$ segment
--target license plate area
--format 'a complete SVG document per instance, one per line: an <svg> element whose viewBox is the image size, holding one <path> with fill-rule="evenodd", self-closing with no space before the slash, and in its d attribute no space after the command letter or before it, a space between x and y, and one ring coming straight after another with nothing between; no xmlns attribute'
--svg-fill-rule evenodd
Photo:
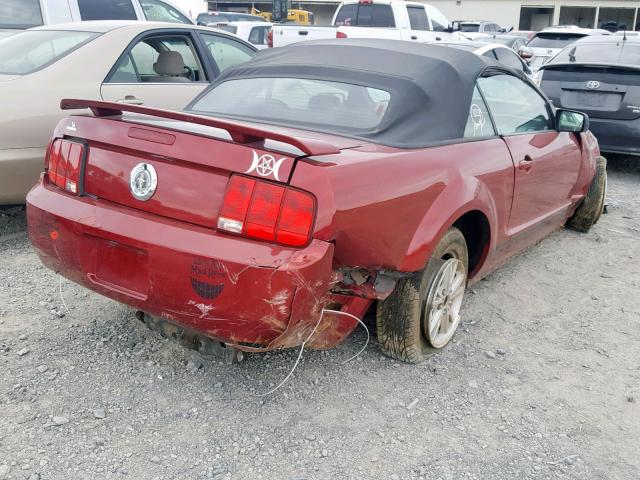
<svg viewBox="0 0 640 480"><path fill-rule="evenodd" d="M95 271L95 275L93 281L106 287L137 298L146 298L149 288L149 280L148 267L149 263L148 254L145 250L135 248L112 241L100 239L98 243Z"/></svg>
<svg viewBox="0 0 640 480"><path fill-rule="evenodd" d="M562 105L568 108L573 108L581 110L605 111L614 112L619 110L624 95L623 93L601 92L574 90L568 90L563 93Z"/></svg>

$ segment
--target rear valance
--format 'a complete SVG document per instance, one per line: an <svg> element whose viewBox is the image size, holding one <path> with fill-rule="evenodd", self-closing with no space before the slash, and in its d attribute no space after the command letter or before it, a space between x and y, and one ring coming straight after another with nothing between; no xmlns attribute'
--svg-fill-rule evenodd
<svg viewBox="0 0 640 480"><path fill-rule="evenodd" d="M197 124L226 130L234 142L241 144L245 144L263 140L271 140L292 145L308 155L323 155L340 153L340 149L336 146L324 142L306 138L302 139L275 131L270 131L231 121L179 112L126 104L90 100L74 99L63 99L60 105L61 109L66 110L89 108L95 116L100 117L121 115L125 112L129 112Z"/></svg>

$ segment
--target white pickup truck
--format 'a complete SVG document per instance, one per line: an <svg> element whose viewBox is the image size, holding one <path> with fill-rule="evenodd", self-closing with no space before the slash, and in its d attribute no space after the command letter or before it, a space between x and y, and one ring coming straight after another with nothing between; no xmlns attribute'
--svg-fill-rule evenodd
<svg viewBox="0 0 640 480"><path fill-rule="evenodd" d="M336 11L330 26L274 25L272 32L272 46L277 47L302 41L332 38L382 38L428 42L443 40L458 40L458 35L452 32L450 22L438 9L430 5L402 0L348 0L341 3Z"/></svg>

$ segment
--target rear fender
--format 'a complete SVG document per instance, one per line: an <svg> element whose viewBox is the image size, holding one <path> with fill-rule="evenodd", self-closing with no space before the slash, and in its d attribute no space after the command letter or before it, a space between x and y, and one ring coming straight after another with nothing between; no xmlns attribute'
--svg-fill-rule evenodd
<svg viewBox="0 0 640 480"><path fill-rule="evenodd" d="M464 214L473 211L480 211L488 218L490 228L489 244L489 251L494 249L496 241L495 232L499 231L496 222L498 215L494 200L487 186L475 177L459 177L445 188L431 205L417 228L411 241L408 250L399 271L418 271L424 268L439 240Z"/></svg>

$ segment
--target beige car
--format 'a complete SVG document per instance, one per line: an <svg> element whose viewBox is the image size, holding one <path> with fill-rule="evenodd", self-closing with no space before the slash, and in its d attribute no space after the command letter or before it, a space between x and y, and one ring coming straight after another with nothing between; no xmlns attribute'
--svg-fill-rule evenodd
<svg viewBox="0 0 640 480"><path fill-rule="evenodd" d="M64 98L87 98L180 110L225 69L249 59L256 51L255 47L233 35L206 27L164 23L109 21L100 21L40 27L0 39L0 204L24 203L27 191L35 184L43 165L45 151L52 132L59 119L70 114L59 109L60 100Z"/></svg>

